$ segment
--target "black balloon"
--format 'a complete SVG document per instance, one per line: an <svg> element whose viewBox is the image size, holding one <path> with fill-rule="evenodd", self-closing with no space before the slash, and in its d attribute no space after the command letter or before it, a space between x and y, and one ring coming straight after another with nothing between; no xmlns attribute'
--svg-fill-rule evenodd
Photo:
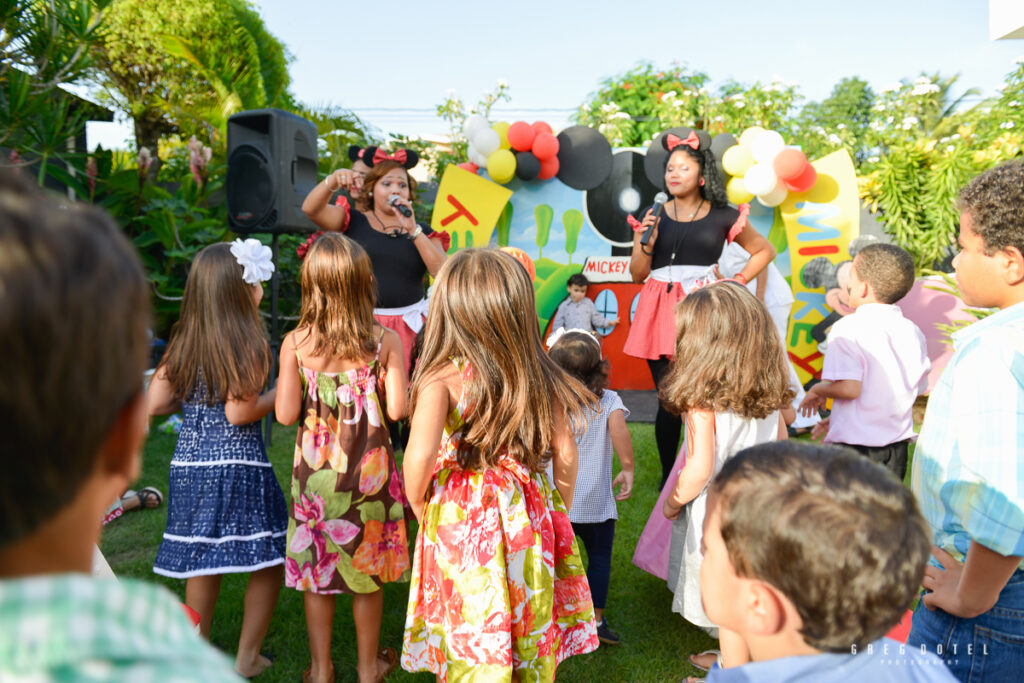
<svg viewBox="0 0 1024 683"><path fill-rule="evenodd" d="M607 178L612 166L612 156L611 147L606 138L597 130L584 126L574 126L561 131L558 136L559 146L558 156L559 164L558 179L573 189L586 191L597 187Z"/></svg>
<svg viewBox="0 0 1024 683"><path fill-rule="evenodd" d="M540 162L532 152L524 152L520 151L515 153L516 161L516 169L515 174L520 180L527 181L535 179L539 174L541 169Z"/></svg>

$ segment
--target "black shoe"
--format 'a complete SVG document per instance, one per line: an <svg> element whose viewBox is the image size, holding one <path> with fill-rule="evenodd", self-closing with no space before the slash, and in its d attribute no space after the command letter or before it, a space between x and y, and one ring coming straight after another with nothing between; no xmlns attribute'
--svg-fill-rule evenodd
<svg viewBox="0 0 1024 683"><path fill-rule="evenodd" d="M616 645L620 644L620 639L618 635L609 628L606 618L603 618L602 622L597 627L597 634L600 642L609 645Z"/></svg>

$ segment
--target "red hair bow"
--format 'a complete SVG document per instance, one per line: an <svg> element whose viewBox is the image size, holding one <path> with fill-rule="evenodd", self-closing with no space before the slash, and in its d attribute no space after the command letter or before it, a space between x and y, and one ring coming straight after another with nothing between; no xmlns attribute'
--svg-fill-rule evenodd
<svg viewBox="0 0 1024 683"><path fill-rule="evenodd" d="M373 158L373 165L376 165L384 161L389 160L395 161L404 166L408 158L406 150L402 149L399 150L392 155L390 155L378 148L375 152Z"/></svg>
<svg viewBox="0 0 1024 683"><path fill-rule="evenodd" d="M666 147L670 152L676 147L683 145L687 145L693 149L698 150L700 146L700 141L694 130L691 130L688 136L684 139L670 133L666 137Z"/></svg>

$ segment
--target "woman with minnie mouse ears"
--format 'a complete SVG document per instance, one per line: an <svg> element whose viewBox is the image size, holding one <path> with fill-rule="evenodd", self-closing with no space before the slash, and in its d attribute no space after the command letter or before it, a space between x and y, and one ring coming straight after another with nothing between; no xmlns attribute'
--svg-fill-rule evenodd
<svg viewBox="0 0 1024 683"><path fill-rule="evenodd" d="M675 350L676 333L675 316L676 305L693 289L720 278L714 269L725 244L735 241L751 254L749 262L734 278L744 283L752 280L775 258L775 251L769 242L748 223L749 205L745 204L736 209L728 206L724 185L717 169L709 135L705 131L691 130L684 138L669 132L661 136L661 144L668 153L664 170L664 186L670 197L658 217L650 208L645 211L641 221L628 217L634 232L630 271L634 283L646 282L640 294L635 316L623 350L626 354L647 360L655 385L659 385L668 368ZM662 487L667 481L678 451L682 423L680 418L659 406L655 422L655 435L662 466ZM640 242L647 229L652 229L646 244ZM676 358L676 362L686 362L686 358Z"/></svg>
<svg viewBox="0 0 1024 683"><path fill-rule="evenodd" d="M397 332L402 341L406 371L411 372L411 353L416 335L422 327L427 310L425 279L427 274L434 276L445 261L450 239L447 233L433 231L429 226L415 222L412 203L417 182L407 172L419 162L416 151L401 149L390 155L374 145L356 151L352 169L339 169L332 172L308 194L302 205L303 212L322 230L343 232L363 247L370 256L377 289L377 299L374 316L378 323ZM354 198L355 208L346 203L336 206L329 204L331 196L343 188ZM364 176L356 167L362 163L369 169Z"/></svg>

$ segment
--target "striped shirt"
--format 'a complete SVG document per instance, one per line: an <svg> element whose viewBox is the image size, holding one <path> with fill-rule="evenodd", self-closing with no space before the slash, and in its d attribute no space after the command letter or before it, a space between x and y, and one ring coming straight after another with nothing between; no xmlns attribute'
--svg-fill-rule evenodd
<svg viewBox="0 0 1024 683"><path fill-rule="evenodd" d="M1024 370L1024 302L998 312L953 334L954 353L931 394L913 462L911 486L934 533L934 543L962 561L972 540L1000 554L1024 556Z"/></svg>
<svg viewBox="0 0 1024 683"><path fill-rule="evenodd" d="M606 389L601 397L597 413L588 414L588 426L585 432L576 436L578 455L578 470L572 509L569 514L571 523L598 523L617 518L617 511L612 488L613 458L614 451L608 426L609 417L615 410L622 410L626 418L630 413L616 392Z"/></svg>
<svg viewBox="0 0 1024 683"><path fill-rule="evenodd" d="M181 603L167 589L139 581L98 579L82 574L59 574L0 580L0 681L129 681L133 683L241 681L230 660L201 638L184 614Z"/></svg>

